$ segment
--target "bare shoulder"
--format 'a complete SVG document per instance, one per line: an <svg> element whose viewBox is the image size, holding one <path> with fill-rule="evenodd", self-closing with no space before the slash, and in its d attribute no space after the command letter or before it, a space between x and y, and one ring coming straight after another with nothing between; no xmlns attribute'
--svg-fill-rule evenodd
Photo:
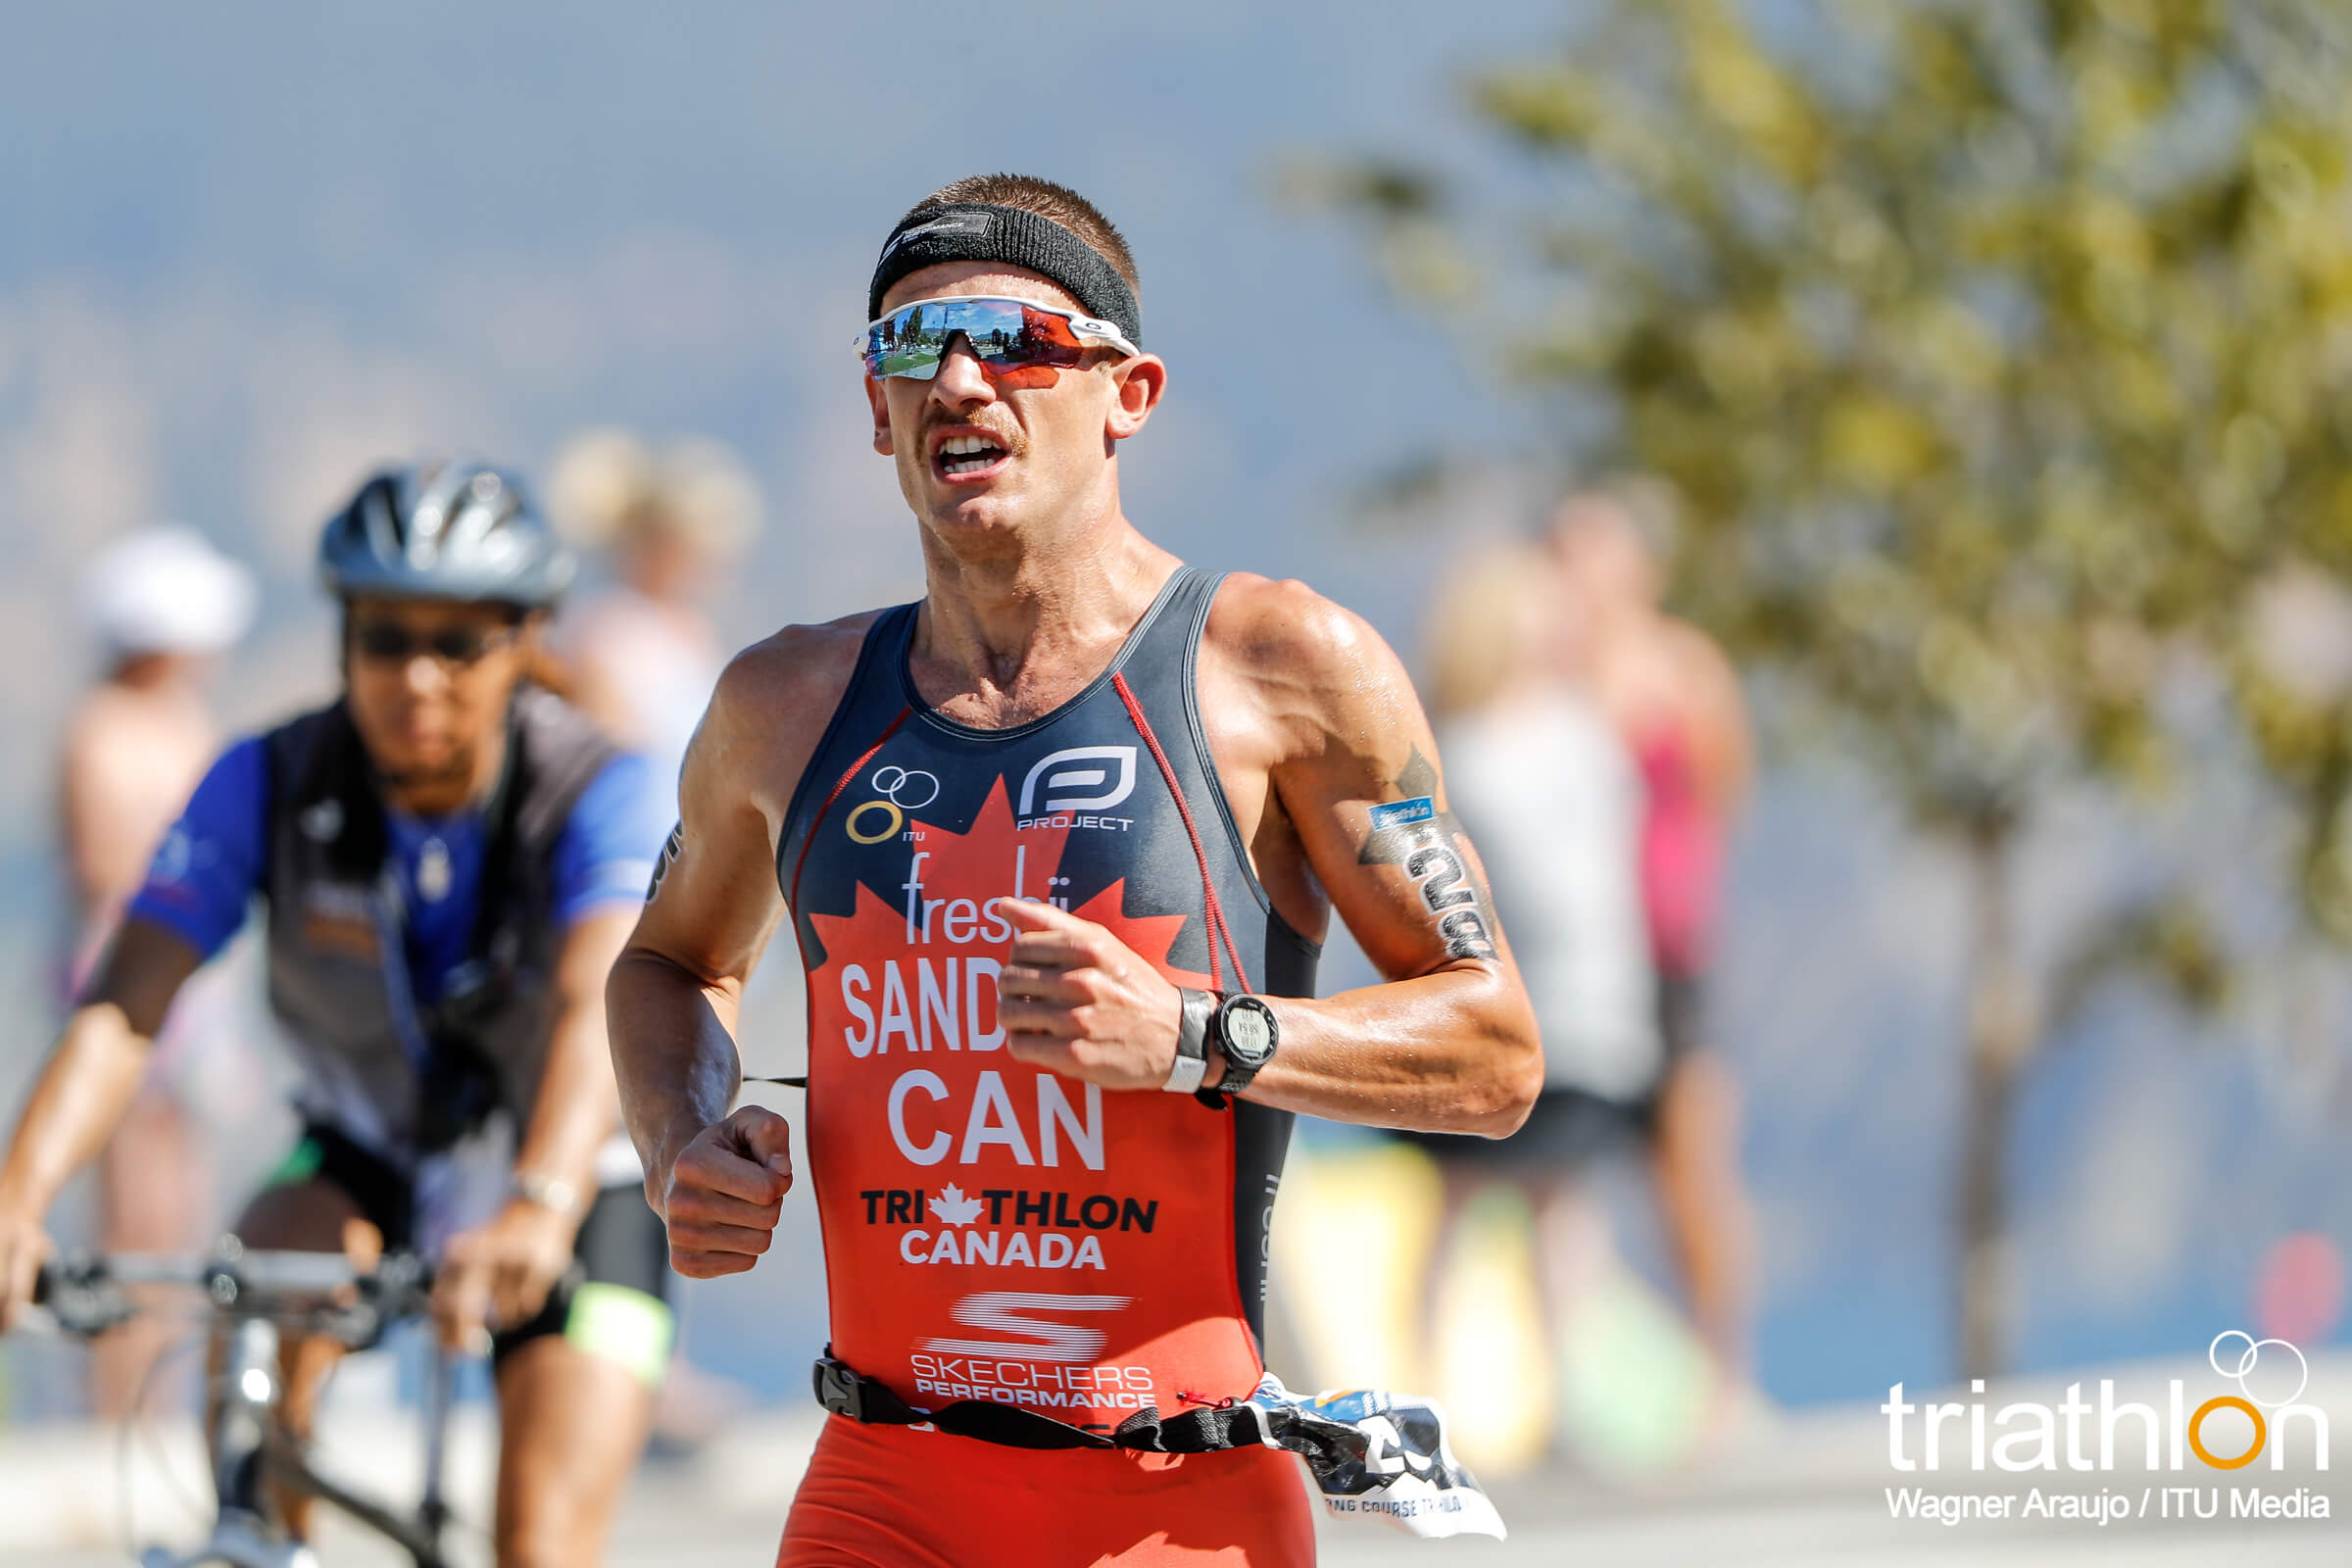
<svg viewBox="0 0 2352 1568"><path fill-rule="evenodd" d="M722 671L694 745L695 764L732 779L759 800L779 804L789 797L852 678L866 636L881 611L868 611L821 624L787 626L736 654Z"/></svg>
<svg viewBox="0 0 2352 1568"><path fill-rule="evenodd" d="M1361 616L1296 580L1281 580L1236 572L1223 585L1207 621L1204 638L1212 657L1259 693L1267 711L1303 738L1356 742L1373 729L1420 720L1419 704L1402 663L1384 639Z"/></svg>
<svg viewBox="0 0 2352 1568"><path fill-rule="evenodd" d="M828 712L846 688L868 632L882 612L868 611L820 624L787 626L739 652L728 663L719 680L714 701L747 709L770 722L810 706L822 706Z"/></svg>

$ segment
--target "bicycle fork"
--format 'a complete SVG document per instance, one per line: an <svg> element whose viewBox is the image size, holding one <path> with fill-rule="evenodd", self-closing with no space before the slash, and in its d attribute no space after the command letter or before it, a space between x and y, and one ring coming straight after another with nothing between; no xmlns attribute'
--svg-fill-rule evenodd
<svg viewBox="0 0 2352 1568"><path fill-rule="evenodd" d="M141 1568L318 1568L318 1560L305 1544L281 1540L269 1526L263 1492L265 1451L271 1413L279 1394L279 1333L276 1325L264 1317L238 1318L224 1337L225 1348L213 1424L212 1460L220 1511L209 1540L191 1553L178 1554L158 1546L141 1553Z"/></svg>
<svg viewBox="0 0 2352 1568"><path fill-rule="evenodd" d="M425 1441L422 1494L417 1514L429 1540L438 1542L452 1514L444 1493L447 1425L453 1396L458 1355L435 1343L433 1365L428 1375L423 1408Z"/></svg>

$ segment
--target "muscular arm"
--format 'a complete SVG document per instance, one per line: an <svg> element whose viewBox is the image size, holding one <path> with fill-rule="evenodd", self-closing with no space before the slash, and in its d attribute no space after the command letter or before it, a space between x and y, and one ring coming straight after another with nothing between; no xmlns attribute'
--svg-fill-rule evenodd
<svg viewBox="0 0 2352 1568"><path fill-rule="evenodd" d="M1279 1053L1247 1090L1248 1099L1335 1120L1502 1137L1517 1129L1543 1084L1542 1054L1532 1011L1494 913L1477 854L1449 812L1428 722L1396 658L1363 622L1300 586L1237 576L1220 596L1201 656L1201 701L1229 799L1253 832L1261 877L1296 904L1326 895L1387 982L1322 999L1268 999L1281 1028ZM1176 990L1100 927L1047 907L1005 906L1023 932L1002 978L1009 1050L1022 1059L1115 1089L1152 1090L1165 1081L1175 1049Z"/></svg>
<svg viewBox="0 0 2352 1568"><path fill-rule="evenodd" d="M1275 1000L1281 1050L1249 1090L1249 1099L1336 1120L1503 1136L1517 1129L1542 1083L1542 1055L1533 1014L1495 914L1478 855L1450 812L1428 720L1396 657L1363 621L1298 585L1240 580L1234 646L1282 745L1270 769L1267 808L1287 818L1302 859L1386 983L1316 1000Z"/></svg>
<svg viewBox="0 0 2352 1568"><path fill-rule="evenodd" d="M32 1274L43 1251L37 1236L42 1217L67 1180L101 1150L130 1104L145 1071L150 1044L178 989L201 962L197 954L179 935L134 916L120 931L89 990L70 1018L20 1117L0 1172L0 1328L4 1328L14 1304L29 1298Z"/></svg>
<svg viewBox="0 0 2352 1568"><path fill-rule="evenodd" d="M1416 747L1385 784L1386 803L1431 799L1436 814L1424 822L1373 827L1371 811L1385 797L1351 793L1330 803L1326 818L1301 833L1327 853L1313 861L1351 931L1386 981L1318 1000L1274 1000L1282 1049L1247 1092L1254 1101L1334 1120L1501 1137L1517 1130L1543 1082L1541 1048L1529 1004L1494 914L1482 864L1445 802L1435 766Z"/></svg>
<svg viewBox="0 0 2352 1568"><path fill-rule="evenodd" d="M626 1122L646 1168L648 1199L669 1224L673 1265L694 1276L741 1271L762 1250L790 1171L781 1119L755 1106L728 1114L742 1076L734 1036L744 985L785 911L775 873L776 847L791 795L854 665L863 620L817 628L792 628L739 656L722 677L680 776L680 827L665 850L646 907L606 987L612 1050Z"/></svg>

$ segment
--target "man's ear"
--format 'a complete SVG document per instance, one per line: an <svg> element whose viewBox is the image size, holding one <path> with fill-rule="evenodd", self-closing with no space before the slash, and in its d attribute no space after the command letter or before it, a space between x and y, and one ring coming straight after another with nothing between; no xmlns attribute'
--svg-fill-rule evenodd
<svg viewBox="0 0 2352 1568"><path fill-rule="evenodd" d="M1156 356L1141 355L1125 360L1111 368L1115 398L1106 417L1105 436L1112 441L1125 440L1140 431L1164 393L1166 384L1166 366Z"/></svg>
<svg viewBox="0 0 2352 1568"><path fill-rule="evenodd" d="M873 420L873 448L879 455L894 456L887 398L882 382L868 373L862 378Z"/></svg>

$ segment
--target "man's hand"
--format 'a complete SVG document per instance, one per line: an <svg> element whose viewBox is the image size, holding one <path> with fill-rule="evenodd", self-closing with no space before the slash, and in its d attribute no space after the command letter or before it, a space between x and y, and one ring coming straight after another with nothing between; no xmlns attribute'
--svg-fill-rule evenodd
<svg viewBox="0 0 2352 1568"><path fill-rule="evenodd" d="M24 1309L31 1300L39 1268L55 1250L37 1216L13 1209L0 1207L0 1333L14 1326Z"/></svg>
<svg viewBox="0 0 2352 1568"><path fill-rule="evenodd" d="M998 906L1017 932L1000 978L1000 1021L1006 1034L1006 1048L1015 1058L1068 1077L1113 1089L1156 1090L1164 1087L1175 1060L1181 1017L1180 990L1105 928L1047 904L1006 899Z"/></svg>
<svg viewBox="0 0 2352 1568"><path fill-rule="evenodd" d="M432 1306L445 1345L456 1349L477 1345L488 1329L519 1327L543 1310L550 1291L571 1264L579 1217L529 1200L516 1199L506 1205L494 1219L452 1238L435 1275Z"/></svg>
<svg viewBox="0 0 2352 1568"><path fill-rule="evenodd" d="M746 1105L697 1134L677 1154L663 1186L663 1212L669 1239L671 1267L689 1278L709 1278L748 1271L770 1246L784 1197L793 1182L789 1122L761 1105Z"/></svg>

